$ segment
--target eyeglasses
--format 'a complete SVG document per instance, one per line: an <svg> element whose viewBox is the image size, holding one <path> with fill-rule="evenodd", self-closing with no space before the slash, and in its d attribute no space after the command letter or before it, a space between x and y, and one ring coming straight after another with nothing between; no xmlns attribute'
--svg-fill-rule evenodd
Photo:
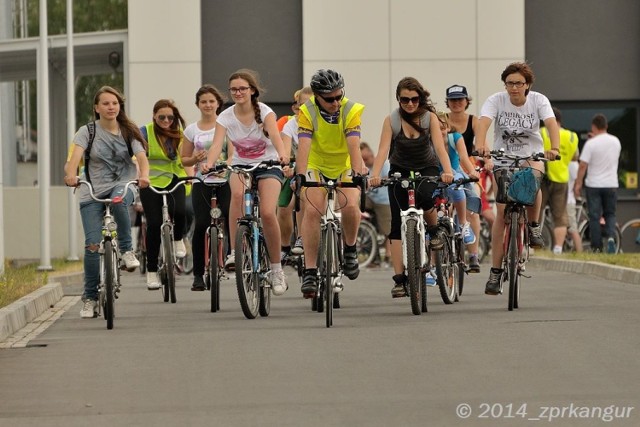
<svg viewBox="0 0 640 427"><path fill-rule="evenodd" d="M158 120L161 121L166 121L173 122L175 118L175 116L171 115L158 115Z"/></svg>
<svg viewBox="0 0 640 427"><path fill-rule="evenodd" d="M518 81L516 82L508 81L504 83L507 88L522 88L526 83L527 82Z"/></svg>
<svg viewBox="0 0 640 427"><path fill-rule="evenodd" d="M250 87L245 87L233 87L229 88L229 92L233 94L241 93L245 93L251 88Z"/></svg>
<svg viewBox="0 0 640 427"><path fill-rule="evenodd" d="M321 98L326 102L330 104L337 101L338 102L340 102L344 96L344 92L339 95L332 97L326 97L321 95L317 95Z"/></svg>
<svg viewBox="0 0 640 427"><path fill-rule="evenodd" d="M417 104L419 103L420 98L419 96L416 96L412 97L400 97L399 100L401 104L406 105L410 103Z"/></svg>

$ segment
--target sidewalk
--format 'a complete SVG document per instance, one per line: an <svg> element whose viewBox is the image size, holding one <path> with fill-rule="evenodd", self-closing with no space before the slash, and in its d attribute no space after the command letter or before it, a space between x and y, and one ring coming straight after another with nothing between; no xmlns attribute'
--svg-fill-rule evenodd
<svg viewBox="0 0 640 427"><path fill-rule="evenodd" d="M528 265L535 268L550 269L556 271L580 274L585 274L600 277L607 280L614 280L637 285L640 284L640 270L597 262L589 261L588 262L532 256L529 260Z"/></svg>

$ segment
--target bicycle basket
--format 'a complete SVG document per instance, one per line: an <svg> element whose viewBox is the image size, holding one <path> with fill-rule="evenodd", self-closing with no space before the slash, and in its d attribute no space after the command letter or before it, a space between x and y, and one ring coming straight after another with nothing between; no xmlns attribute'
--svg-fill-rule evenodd
<svg viewBox="0 0 640 427"><path fill-rule="evenodd" d="M506 204L508 200L507 195L507 191L512 178L512 174L509 170L505 169L498 169L500 170L495 170L494 175L496 182L496 203Z"/></svg>
<svg viewBox="0 0 640 427"><path fill-rule="evenodd" d="M540 188L540 180L533 168L524 168L515 172L512 177L511 183L508 187L507 194L507 199L510 201L522 204L528 206L534 205L537 193Z"/></svg>

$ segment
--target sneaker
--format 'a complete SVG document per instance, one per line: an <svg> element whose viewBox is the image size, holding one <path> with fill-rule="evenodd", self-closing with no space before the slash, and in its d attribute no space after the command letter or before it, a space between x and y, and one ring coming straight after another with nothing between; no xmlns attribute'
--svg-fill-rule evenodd
<svg viewBox="0 0 640 427"><path fill-rule="evenodd" d="M183 241L184 240L175 240L177 241L173 241L173 245L175 257L178 258L184 258L187 254L186 247Z"/></svg>
<svg viewBox="0 0 640 427"><path fill-rule="evenodd" d="M283 295L287 291L288 287L286 280L285 274L283 270L277 271L271 271L271 287L273 295L278 296Z"/></svg>
<svg viewBox="0 0 640 427"><path fill-rule="evenodd" d="M281 251L281 258L280 256L281 263L284 267L287 263L288 258L289 254L287 252L283 251Z"/></svg>
<svg viewBox="0 0 640 427"><path fill-rule="evenodd" d="M434 287L436 286L436 274L433 270L425 274L425 282L427 286Z"/></svg>
<svg viewBox="0 0 640 427"><path fill-rule="evenodd" d="M350 280L354 280L358 277L359 273L359 269L357 253L355 245L352 249L345 247L344 254L344 261L343 272Z"/></svg>
<svg viewBox="0 0 640 427"><path fill-rule="evenodd" d="M156 290L160 289L161 285L156 272L151 272L147 271L146 281L148 290Z"/></svg>
<svg viewBox="0 0 640 427"><path fill-rule="evenodd" d="M462 229L462 233L463 239L464 244L469 245L475 243L476 239L476 237L471 227L469 222L467 222L463 225Z"/></svg>
<svg viewBox="0 0 640 427"><path fill-rule="evenodd" d="M486 284L485 290L485 294L490 295L497 295L501 293L501 280L502 270L500 269L491 268L490 273L489 279Z"/></svg>
<svg viewBox="0 0 640 427"><path fill-rule="evenodd" d="M191 289L193 291L204 291L206 288L203 278L203 276L199 275L194 275L194 278L193 283Z"/></svg>
<svg viewBox="0 0 640 427"><path fill-rule="evenodd" d="M233 249L230 254L226 258L224 266L225 270L230 271L234 271L235 269L235 252Z"/></svg>
<svg viewBox="0 0 640 427"><path fill-rule="evenodd" d="M542 237L541 232L541 228L542 228L540 224L536 226L530 224L528 225L529 233L529 246L536 249L541 249L545 247L545 243Z"/></svg>
<svg viewBox="0 0 640 427"><path fill-rule="evenodd" d="M406 297L407 295L405 284L407 279L406 275L402 274L399 274L392 277L395 284L391 291L392 298L397 298Z"/></svg>
<svg viewBox="0 0 640 427"><path fill-rule="evenodd" d="M553 249L553 253L554 255L558 255L562 254L562 247L560 246L554 246Z"/></svg>
<svg viewBox="0 0 640 427"><path fill-rule="evenodd" d="M317 269L305 269L303 275L303 282L301 286L301 291L305 299L314 298L316 294L318 286L317 285Z"/></svg>
<svg viewBox="0 0 640 427"><path fill-rule="evenodd" d="M302 240L302 237L297 237L297 238L292 249L291 248L291 253L295 255L302 255L304 252Z"/></svg>
<svg viewBox="0 0 640 427"><path fill-rule="evenodd" d="M127 271L132 272L141 265L140 264L140 263L136 257L134 251L126 251L121 257L121 261L124 262L125 268Z"/></svg>
<svg viewBox="0 0 640 427"><path fill-rule="evenodd" d="M478 257L477 255L470 255L469 257L468 270L469 273L480 273L480 266L479 262Z"/></svg>
<svg viewBox="0 0 640 427"><path fill-rule="evenodd" d="M615 254L616 252L616 246L615 241L614 239L610 237L607 241L607 253L611 254Z"/></svg>
<svg viewBox="0 0 640 427"><path fill-rule="evenodd" d="M83 306L80 312L80 318L94 318L98 317L98 313L97 308L98 308L98 304L96 300L86 299L83 302Z"/></svg>

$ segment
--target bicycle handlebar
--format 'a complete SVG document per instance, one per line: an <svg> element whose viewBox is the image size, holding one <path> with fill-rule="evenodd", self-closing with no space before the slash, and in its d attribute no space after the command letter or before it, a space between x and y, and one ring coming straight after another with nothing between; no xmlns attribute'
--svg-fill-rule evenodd
<svg viewBox="0 0 640 427"><path fill-rule="evenodd" d="M474 177L460 178L449 183L443 182L440 176L423 176L407 177L394 176L386 178L381 178L381 186L388 186L393 185L397 183L421 182L425 181L437 184L437 188L446 188L450 186L460 187L465 184L473 182L477 182L480 180Z"/></svg>
<svg viewBox="0 0 640 427"><path fill-rule="evenodd" d="M112 199L109 198L103 199L98 198L95 194L91 182L84 180L79 180L76 188L83 184L87 186L90 197L95 201L107 204L118 204L122 202L124 196L117 196ZM124 189L123 194L126 194L129 189L132 185L138 185L138 180L131 180L126 183Z"/></svg>
<svg viewBox="0 0 640 427"><path fill-rule="evenodd" d="M530 155L526 156L521 156L513 154L506 153L503 148L499 150L493 150L489 151L489 157L496 159L504 159L513 160L519 162L528 160L541 161L547 162L545 161L561 160L561 156L556 154L556 158L552 160L544 157L544 153L534 153ZM478 151L474 151L470 154L473 156L482 157Z"/></svg>
<svg viewBox="0 0 640 427"><path fill-rule="evenodd" d="M189 181L194 180L194 179L202 181L201 178L194 176L187 176L185 177L176 177L178 181L170 190L163 189L163 190L156 189L156 188L150 185L148 188L150 189L154 192L161 195L168 194L172 193L174 191L179 187L186 184L188 180Z"/></svg>
<svg viewBox="0 0 640 427"><path fill-rule="evenodd" d="M361 175L353 176L352 178L352 182L342 182L334 180L330 180L329 182L308 182L304 179L304 175L296 175L295 206L295 210L297 213L300 209L300 191L302 187L315 188L330 188L334 189L339 188L361 188L360 201L360 209L363 213L365 210L367 183L366 176Z"/></svg>

